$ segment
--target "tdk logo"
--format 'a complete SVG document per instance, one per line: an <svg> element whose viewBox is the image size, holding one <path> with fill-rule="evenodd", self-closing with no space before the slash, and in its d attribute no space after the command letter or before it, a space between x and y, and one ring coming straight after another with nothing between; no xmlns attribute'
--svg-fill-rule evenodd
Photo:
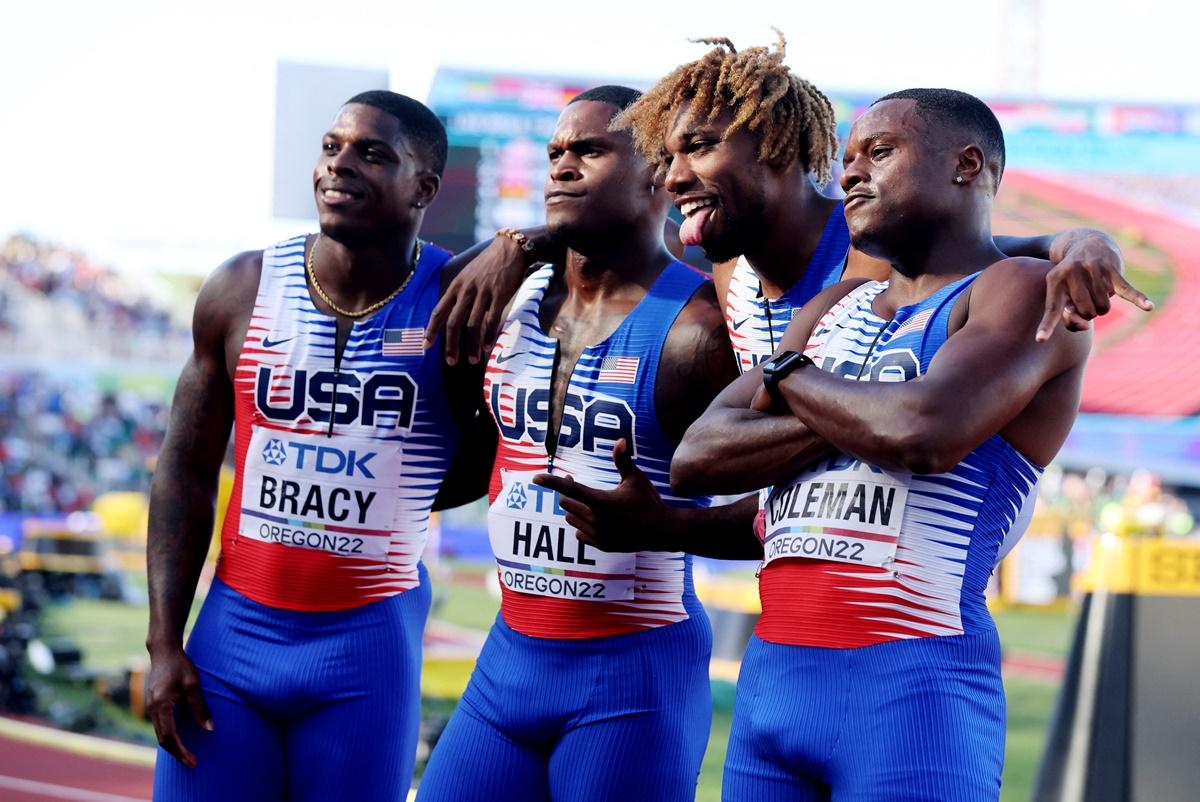
<svg viewBox="0 0 1200 802"><path fill-rule="evenodd" d="M311 421L344 426L359 423L368 427L378 426L406 430L411 428L418 387L408 374L377 371L364 380L352 372L317 371L310 374L306 369L296 369L294 375L278 377L274 382L271 367L259 366L256 385L256 406L267 419L279 422L295 422L306 414Z"/></svg>
<svg viewBox="0 0 1200 802"><path fill-rule="evenodd" d="M286 451L283 442L279 439L271 439L263 449L262 456L265 462L274 466L279 466L285 464L286 460Z"/></svg>
<svg viewBox="0 0 1200 802"><path fill-rule="evenodd" d="M351 477L359 476L369 479L375 479L369 464L377 455L377 451L363 452L356 449L344 450L329 446L320 446L310 443L272 439L265 445L262 455L265 462L274 466L285 465L289 450L293 456L295 471L308 471L321 474Z"/></svg>
<svg viewBox="0 0 1200 802"><path fill-rule="evenodd" d="M527 505L528 500L524 482L516 482L511 487L507 495L506 502L508 508L513 509L524 510Z"/></svg>

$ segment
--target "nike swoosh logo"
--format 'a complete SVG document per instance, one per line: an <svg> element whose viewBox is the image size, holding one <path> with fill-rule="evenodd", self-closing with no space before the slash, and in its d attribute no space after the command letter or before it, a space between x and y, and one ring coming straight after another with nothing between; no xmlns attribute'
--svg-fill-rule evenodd
<svg viewBox="0 0 1200 802"><path fill-rule="evenodd" d="M503 363L521 355L528 353L529 352L514 352L512 353L502 353L497 355L496 360L497 364Z"/></svg>
<svg viewBox="0 0 1200 802"><path fill-rule="evenodd" d="M270 337L264 337L261 343L263 348L272 348L296 338L295 334L294 336L273 341L268 338Z"/></svg>
<svg viewBox="0 0 1200 802"><path fill-rule="evenodd" d="M752 317L748 317L738 321L734 321L732 324L734 330L737 330L748 321L752 319Z"/></svg>

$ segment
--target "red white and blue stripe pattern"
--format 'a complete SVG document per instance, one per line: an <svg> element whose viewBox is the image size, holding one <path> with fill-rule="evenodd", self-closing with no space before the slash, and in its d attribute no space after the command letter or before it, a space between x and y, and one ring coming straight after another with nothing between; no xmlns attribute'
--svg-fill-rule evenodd
<svg viewBox="0 0 1200 802"><path fill-rule="evenodd" d="M430 511L445 472L458 447L460 433L446 407L439 347L412 350L413 332L421 333L439 296L441 271L451 254L426 244L409 285L381 311L353 325L339 365L335 371L336 321L315 308L306 283L304 235L265 250L256 304L237 366L234 384L236 475L231 502L224 521L218 575L241 594L270 607L304 611L348 610L417 586L418 561L424 548Z"/></svg>
<svg viewBox="0 0 1200 802"><path fill-rule="evenodd" d="M740 370L743 374L770 357L776 349L794 313L821 291L840 280L845 267L849 244L849 236L841 204L831 210L820 240L801 278L781 296L774 300L767 299L763 294L760 280L744 256L739 259L731 277L725 301L725 320Z"/></svg>
<svg viewBox="0 0 1200 802"><path fill-rule="evenodd" d="M687 499L671 493L668 472L674 448L661 429L653 401L662 345L678 314L706 279L696 271L676 261L667 266L643 299L607 340L585 348L569 380L566 407L553 463L553 473L569 475L591 487L612 488L620 482L611 454L619 432L615 415L587 412L599 403L631 414L633 457L669 505L707 506L709 498ZM488 364L484 385L485 398L501 433L489 494L493 503L502 490L505 472L542 472L548 468L546 429L557 342L543 332L539 319L540 303L557 269L547 265L531 275L518 291ZM636 559L635 597L625 601L594 601L535 595L502 587L502 616L515 631L534 637L572 639L617 635L662 626L688 618L685 601L694 602L690 556L681 553L639 552Z"/></svg>
<svg viewBox="0 0 1200 802"><path fill-rule="evenodd" d="M894 563L885 567L860 566L825 560L797 558L778 559L765 566L759 579L763 614L755 631L764 641L791 645L853 648L894 640L971 633L994 628L984 602L984 589L1007 538L1017 524L1021 508L1033 494L1042 469L1025 458L997 434L945 474L911 475ZM883 320L872 311L872 302L887 283L865 283L832 307L816 327L805 351L821 368L854 380L907 381L922 375L947 336L948 319L954 304L973 276L952 283L918 304L900 308L892 321Z"/></svg>

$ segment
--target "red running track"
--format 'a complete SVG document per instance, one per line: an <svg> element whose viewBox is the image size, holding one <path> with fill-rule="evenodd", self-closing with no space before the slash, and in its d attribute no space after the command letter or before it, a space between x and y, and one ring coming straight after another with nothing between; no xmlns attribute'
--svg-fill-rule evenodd
<svg viewBox="0 0 1200 802"><path fill-rule="evenodd" d="M81 755L65 750L0 735L0 802L151 802L153 773L151 768L106 759ZM1005 675L1052 682L1061 681L1065 666L1061 659L1019 654L1005 654L1003 665Z"/></svg>
<svg viewBox="0 0 1200 802"><path fill-rule="evenodd" d="M152 769L73 753L0 736L0 800L7 802L133 802L149 802L152 792Z"/></svg>
<svg viewBox="0 0 1200 802"><path fill-rule="evenodd" d="M1200 371L1196 370L1196 353L1200 343L1200 230L1160 213L1145 211L1062 182L1016 172L1005 179L1049 202L1095 221L1100 227L1115 231L1125 228L1134 228L1148 244L1162 251L1171 262L1175 280L1170 296L1140 330L1105 348L1094 350L1084 381L1081 410L1087 412L1172 416L1193 414L1200 411Z"/></svg>

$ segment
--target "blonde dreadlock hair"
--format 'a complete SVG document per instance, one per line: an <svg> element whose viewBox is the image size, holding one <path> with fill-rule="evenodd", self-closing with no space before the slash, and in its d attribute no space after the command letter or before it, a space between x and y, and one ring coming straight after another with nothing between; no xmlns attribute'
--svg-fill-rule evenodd
<svg viewBox="0 0 1200 802"><path fill-rule="evenodd" d="M831 179L831 163L837 152L836 120L830 100L811 83L795 75L783 64L786 47L785 37L779 29L773 28L779 39L773 52L766 47L751 47L739 53L727 37L704 38L691 41L717 46L703 57L675 69L617 117L610 126L612 130L630 129L636 146L648 163L656 164L661 175L667 169L662 158L663 145L679 105L689 101L691 112L710 122L727 109L734 113L734 119L722 135L723 140L742 127L760 134L759 161L785 167L799 160L807 166L821 186Z"/></svg>

